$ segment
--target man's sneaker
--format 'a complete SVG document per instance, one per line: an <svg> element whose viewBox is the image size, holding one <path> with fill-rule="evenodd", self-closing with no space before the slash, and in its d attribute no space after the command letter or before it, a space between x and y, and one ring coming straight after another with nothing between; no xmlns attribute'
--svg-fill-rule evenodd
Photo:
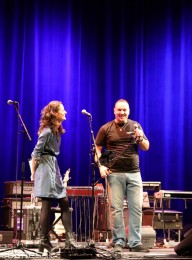
<svg viewBox="0 0 192 260"><path fill-rule="evenodd" d="M122 252L123 248L123 246L119 244L115 244L113 251L114 252Z"/></svg>
<svg viewBox="0 0 192 260"><path fill-rule="evenodd" d="M132 248L130 248L130 251L133 252L149 252L149 249L145 248L141 245L137 245L139 246L136 246Z"/></svg>

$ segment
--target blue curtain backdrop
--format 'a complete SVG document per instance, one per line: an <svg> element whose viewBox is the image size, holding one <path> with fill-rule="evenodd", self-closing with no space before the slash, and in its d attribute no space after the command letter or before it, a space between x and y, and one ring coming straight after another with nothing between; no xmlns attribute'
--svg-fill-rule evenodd
<svg viewBox="0 0 192 260"><path fill-rule="evenodd" d="M149 152L140 152L140 161L143 181L162 181L162 189L181 190L191 190L192 176L191 138L192 122L191 118L192 112L192 72L192 1L183 0L152 0L121 0L117 1L109 0L32 0L4 0L0 0L0 125L1 146L0 153L1 163L0 200L3 196L4 182L20 180L22 176L22 162L24 162L25 180L30 180L30 173L28 162L37 139L40 111L50 100L62 100L68 113L64 125L66 132L62 139L61 155L58 157L62 174L71 167L71 179L69 185L90 185L92 176L91 163L91 155L92 141L89 123L86 116L81 114L81 110L85 109L92 114L92 128L95 136L101 125L114 118L113 111L114 104L118 98L124 98L129 101L131 110L130 118L139 121L143 127L151 143ZM19 111L31 137L32 142L23 133L20 120L14 106L6 104L9 99L19 101ZM97 169L95 179L100 178Z"/></svg>

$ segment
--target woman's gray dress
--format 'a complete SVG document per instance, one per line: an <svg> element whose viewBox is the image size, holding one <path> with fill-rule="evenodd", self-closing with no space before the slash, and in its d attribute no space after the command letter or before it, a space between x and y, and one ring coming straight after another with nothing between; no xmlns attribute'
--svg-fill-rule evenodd
<svg viewBox="0 0 192 260"><path fill-rule="evenodd" d="M53 134L52 130L48 127L43 129L43 130L39 136L37 143L32 153L32 157L39 161L38 167L35 173L34 182L34 193L35 197L60 198L66 197L66 188L64 187L62 178L58 164L56 156L60 153L60 147L61 139L60 135Z"/></svg>

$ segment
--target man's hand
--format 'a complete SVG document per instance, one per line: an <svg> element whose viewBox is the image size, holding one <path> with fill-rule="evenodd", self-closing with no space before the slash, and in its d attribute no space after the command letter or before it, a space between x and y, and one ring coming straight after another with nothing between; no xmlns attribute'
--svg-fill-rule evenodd
<svg viewBox="0 0 192 260"><path fill-rule="evenodd" d="M104 178L112 172L105 166L101 165L100 167L99 165L99 169L101 177L102 178Z"/></svg>
<svg viewBox="0 0 192 260"><path fill-rule="evenodd" d="M137 124L134 124L135 129L134 133L135 131L135 136L136 140L138 143L142 140L143 140L144 133L143 132L141 129L139 129Z"/></svg>
<svg viewBox="0 0 192 260"><path fill-rule="evenodd" d="M136 140L140 147L143 151L147 151L148 150L150 145L148 140L146 139L144 139L144 134L142 130L140 129L139 129L137 124L134 124L135 128L135 136Z"/></svg>

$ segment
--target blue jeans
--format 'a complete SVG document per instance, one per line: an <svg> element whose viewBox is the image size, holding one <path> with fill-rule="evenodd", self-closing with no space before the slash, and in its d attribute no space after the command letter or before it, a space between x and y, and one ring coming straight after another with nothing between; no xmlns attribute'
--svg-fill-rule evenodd
<svg viewBox="0 0 192 260"><path fill-rule="evenodd" d="M113 238L113 243L122 245L124 248L126 241L125 227L124 225L123 214L124 198L126 197L128 202L129 212L129 237L128 239L129 247L134 247L141 244L141 237L142 215L142 210L143 192L142 181L140 172L132 173L122 173L116 172L111 174L107 176L108 184L108 195L110 208L111 218L111 225Z"/></svg>

